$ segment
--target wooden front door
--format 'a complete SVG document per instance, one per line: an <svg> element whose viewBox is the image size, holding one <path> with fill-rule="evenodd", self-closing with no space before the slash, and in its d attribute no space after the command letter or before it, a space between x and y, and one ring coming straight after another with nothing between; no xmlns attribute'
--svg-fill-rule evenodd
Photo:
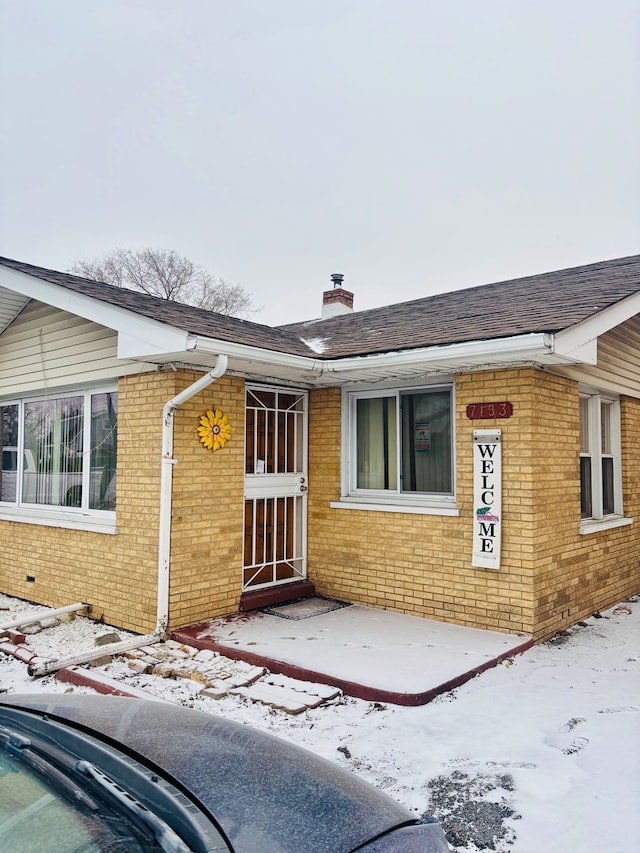
<svg viewBox="0 0 640 853"><path fill-rule="evenodd" d="M268 386L247 386L245 417L245 503L243 571L243 591L252 590L306 579L307 432L307 392Z"/></svg>

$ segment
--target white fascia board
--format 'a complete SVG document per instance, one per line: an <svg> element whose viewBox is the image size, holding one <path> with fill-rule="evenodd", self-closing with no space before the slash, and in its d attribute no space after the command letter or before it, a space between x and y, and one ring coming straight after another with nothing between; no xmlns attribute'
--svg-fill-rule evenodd
<svg viewBox="0 0 640 853"><path fill-rule="evenodd" d="M0 266L0 285L35 300L91 321L118 332L118 358L138 358L170 352L183 352L188 348L189 336L185 331L142 316L134 312L67 289L63 286L51 283L17 270Z"/></svg>
<svg viewBox="0 0 640 853"><path fill-rule="evenodd" d="M129 331L122 329L118 330L118 358L125 359L133 359L152 360L156 356L172 355L176 357L189 351L190 336L183 330L142 318L141 324L134 323L134 327Z"/></svg>
<svg viewBox="0 0 640 853"><path fill-rule="evenodd" d="M554 353L557 358L557 363L568 363L572 364L579 363L591 365L597 365L597 336L582 343L576 343L575 339L567 338L560 338L556 335L554 341Z"/></svg>
<svg viewBox="0 0 640 853"><path fill-rule="evenodd" d="M555 334L554 352L559 356L564 356L566 360L579 361L590 364L597 364L597 338L602 335L640 313L640 291L591 317L566 329Z"/></svg>
<svg viewBox="0 0 640 853"><path fill-rule="evenodd" d="M191 342L190 350L210 354L218 354L223 353L232 358L241 360L249 364L253 362L276 366L281 366L320 373L325 367L326 363L314 358L290 354L258 347L215 339L200 337L194 337Z"/></svg>

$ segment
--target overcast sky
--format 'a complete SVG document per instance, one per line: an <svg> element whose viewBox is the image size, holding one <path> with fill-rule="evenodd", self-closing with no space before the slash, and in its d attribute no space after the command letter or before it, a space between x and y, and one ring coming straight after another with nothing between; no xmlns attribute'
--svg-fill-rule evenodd
<svg viewBox="0 0 640 853"><path fill-rule="evenodd" d="M0 0L0 254L62 271L118 247L170 247L229 281L241 283L264 308L254 319L273 325L317 316L331 272L342 272L358 309L639 252L640 200L640 5L633 0L180 0Z"/></svg>

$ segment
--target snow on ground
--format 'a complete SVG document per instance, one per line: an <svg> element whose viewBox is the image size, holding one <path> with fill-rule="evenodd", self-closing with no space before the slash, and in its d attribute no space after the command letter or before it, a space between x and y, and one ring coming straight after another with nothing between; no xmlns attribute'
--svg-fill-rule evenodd
<svg viewBox="0 0 640 853"><path fill-rule="evenodd" d="M330 673L334 678L383 691L412 695L425 693L499 657L508 655L531 639L527 636L502 633L457 625L356 605L349 605L309 618L279 618L272 613L244 613L214 620L196 634L198 638L212 638L220 649L242 650L290 664L315 673ZM303 602L272 608L278 611L301 607ZM312 598L310 603L327 600Z"/></svg>
<svg viewBox="0 0 640 853"><path fill-rule="evenodd" d="M134 674L120 658L100 671L171 700L245 723L286 738L354 771L419 814L436 813L443 822L453 849L460 851L513 851L517 853L636 853L640 845L640 597L635 596L596 618L591 618L558 637L488 671L426 706L411 708L377 704L344 697L295 717L230 696L217 701L199 696L197 683ZM88 645L107 628L81 617L27 638L27 644L41 655L62 657ZM48 676L35 681L28 677L24 664L0 654L0 686L10 692L79 690ZM12 608L0 614L0 622L25 604L0 596L0 605Z"/></svg>

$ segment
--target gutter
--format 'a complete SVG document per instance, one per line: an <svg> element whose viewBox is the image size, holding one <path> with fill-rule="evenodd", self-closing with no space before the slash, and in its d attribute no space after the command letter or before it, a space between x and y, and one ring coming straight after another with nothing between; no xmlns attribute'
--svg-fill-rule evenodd
<svg viewBox="0 0 640 853"><path fill-rule="evenodd" d="M31 676L43 676L69 666L87 663L105 655L116 655L135 648L164 640L168 624L169 610L170 550L172 500L172 483L173 465L178 462L173 456L173 431L175 410L225 374L229 360L225 354L220 353L213 369L165 403L163 410L162 441L162 465L161 470L158 566L157 619L155 628L152 633L82 652L68 658L40 661L36 659L29 664L28 671Z"/></svg>
<svg viewBox="0 0 640 853"><path fill-rule="evenodd" d="M533 364L548 366L581 363L594 364L596 360L595 340L577 346L558 333L540 332L461 342L426 346L349 356L331 357L321 353L299 355L247 344L190 334L184 347L177 351L163 353L175 362L186 356L185 364L193 369L197 355L216 356L222 348L238 373L293 381L309 387L320 387L356 381L373 381L379 379L406 378L409 374L454 373L470 370ZM156 362L159 351L151 352L147 349L128 352L126 357ZM319 336L322 330L315 327Z"/></svg>
<svg viewBox="0 0 640 853"><path fill-rule="evenodd" d="M451 369L457 366L483 364L490 360L496 363L503 361L507 364L517 360L549 359L553 354L553 336L544 333L520 335L504 338L438 345L330 359L326 361L327 371L337 374L349 373L363 369L401 367L414 364L426 367L437 365Z"/></svg>
<svg viewBox="0 0 640 853"><path fill-rule="evenodd" d="M233 359L236 370L250 371L254 365L268 365L278 376L282 370L296 371L297 379L313 386L339 382L358 381L366 374L365 381L371 381L372 372L382 372L384 378L391 378L392 372L413 369L451 373L476 367L497 366L528 363L561 364L571 359L563 352L557 351L556 336L545 332L520 334L496 339L485 339L456 343L425 346L352 356L333 357L317 354L312 357L295 355L237 343L232 343L196 336L191 340L188 352L192 353L213 354L223 346L228 356Z"/></svg>

